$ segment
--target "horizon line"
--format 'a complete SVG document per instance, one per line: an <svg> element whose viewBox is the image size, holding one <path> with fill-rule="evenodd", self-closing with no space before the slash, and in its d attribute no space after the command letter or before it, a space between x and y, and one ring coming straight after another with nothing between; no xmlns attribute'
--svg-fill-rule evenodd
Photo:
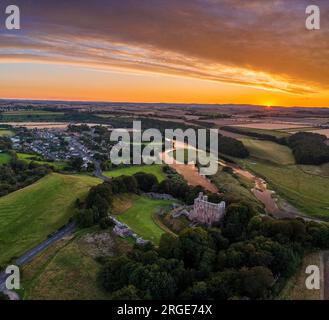
<svg viewBox="0 0 329 320"><path fill-rule="evenodd" d="M295 106L265 105L258 104L238 103L206 103L184 102L186 103L180 102L138 102L116 101L92 100L78 100L72 99L74 100L58 99L46 99L38 98L40 99L28 98L0 98L0 101L18 101L25 102L23 101L34 102L61 102L84 103L89 103L120 104L153 104L162 105L160 104L167 105L182 105L182 106L186 105L213 106L244 106L266 108L285 108L316 109L329 109L329 106L299 106L293 105Z"/></svg>

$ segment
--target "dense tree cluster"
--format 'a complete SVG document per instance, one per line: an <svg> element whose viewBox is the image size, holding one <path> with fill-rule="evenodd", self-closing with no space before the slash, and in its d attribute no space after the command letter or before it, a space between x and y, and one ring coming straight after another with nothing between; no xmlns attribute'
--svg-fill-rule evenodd
<svg viewBox="0 0 329 320"><path fill-rule="evenodd" d="M129 193L138 194L148 192L153 192L169 194L176 198L181 200L188 204L193 204L193 202L200 192L207 192L200 186L195 187L189 186L185 180L174 170L167 166L166 165L163 169L166 174L167 178L160 183L154 175L142 172L137 173L132 176L121 176L114 178L107 182L91 188L84 203L77 202L77 214L78 224L82 227L89 227L99 223L103 223L103 226L110 212L113 197L117 194ZM215 194L208 193L210 201L219 203L222 199L221 197Z"/></svg>
<svg viewBox="0 0 329 320"><path fill-rule="evenodd" d="M12 149L12 144L10 138L6 137L0 137L0 151L7 151L11 149Z"/></svg>
<svg viewBox="0 0 329 320"><path fill-rule="evenodd" d="M323 135L318 134L309 132L300 132L293 135L288 138L288 146L292 149L297 163L299 164L314 165L318 165L329 162L329 147L326 143L327 137Z"/></svg>
<svg viewBox="0 0 329 320"><path fill-rule="evenodd" d="M84 162L82 158L77 156L74 156L70 158L68 162L68 170L76 171L80 172L82 169L82 165L83 167Z"/></svg>
<svg viewBox="0 0 329 320"><path fill-rule="evenodd" d="M51 172L51 168L48 166L38 164L34 162L27 163L16 159L14 154L12 154L12 159L9 163L4 165L0 165L0 196L6 195L9 193L25 187L35 182L44 176Z"/></svg>
<svg viewBox="0 0 329 320"><path fill-rule="evenodd" d="M278 220L268 217L254 216L246 205L232 204L228 209L225 220L220 228L205 229L200 227L184 229L177 238L167 234L162 236L159 247L155 248L151 245L144 247L135 246L134 250L126 255L118 256L107 259L104 263L100 278L105 289L111 293L113 299L213 299L217 300L236 299L264 299L273 297L282 287L286 279L295 273L300 264L305 249L318 248L329 248L329 225L306 222L302 220Z"/></svg>
<svg viewBox="0 0 329 320"><path fill-rule="evenodd" d="M234 139L230 137L226 137L222 135L219 135L219 152L229 156L231 156L239 158L246 158L249 156L249 152L246 147L245 147L241 141Z"/></svg>

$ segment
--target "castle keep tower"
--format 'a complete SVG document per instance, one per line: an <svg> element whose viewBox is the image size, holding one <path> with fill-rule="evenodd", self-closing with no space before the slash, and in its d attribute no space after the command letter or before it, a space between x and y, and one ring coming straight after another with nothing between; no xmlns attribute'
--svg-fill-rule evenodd
<svg viewBox="0 0 329 320"><path fill-rule="evenodd" d="M208 202L208 197L203 195L201 192L198 197L194 201L194 205L193 210L190 215L189 218L193 221L210 226L214 223L220 221L224 217L225 213L225 209L226 205L224 201L218 204Z"/></svg>

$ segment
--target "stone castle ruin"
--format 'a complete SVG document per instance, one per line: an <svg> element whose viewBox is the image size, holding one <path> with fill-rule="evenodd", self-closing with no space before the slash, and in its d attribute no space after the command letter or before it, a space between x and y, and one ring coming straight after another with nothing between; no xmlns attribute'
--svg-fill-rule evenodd
<svg viewBox="0 0 329 320"><path fill-rule="evenodd" d="M189 219L195 222L209 226L210 226L217 222L221 221L225 214L225 209L226 205L224 201L218 204L208 202L208 196L206 196L201 192L198 197L194 200L194 204L193 209L189 215Z"/></svg>

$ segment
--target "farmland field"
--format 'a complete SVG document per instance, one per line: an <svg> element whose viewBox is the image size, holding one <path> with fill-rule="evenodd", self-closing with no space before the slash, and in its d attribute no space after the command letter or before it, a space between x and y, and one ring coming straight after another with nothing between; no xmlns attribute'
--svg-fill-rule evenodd
<svg viewBox="0 0 329 320"><path fill-rule="evenodd" d="M53 162L41 161L37 161L33 160L34 157L38 157L36 155L21 153L17 153L17 156L19 160L22 160L28 163L32 162L32 161L38 164L43 165L47 165L51 166L56 169L61 170L66 169L64 168L68 165L64 162Z"/></svg>
<svg viewBox="0 0 329 320"><path fill-rule="evenodd" d="M52 121L64 115L64 113L54 112L42 111L38 111L34 110L36 111L19 111L7 112L3 113L0 117L1 121L20 121L18 122L25 121Z"/></svg>
<svg viewBox="0 0 329 320"><path fill-rule="evenodd" d="M277 138L281 138L289 136L290 134L287 132L288 130L281 131L273 129L257 128L245 127L235 126L231 126L240 130L242 135L244 132L249 133L247 132L253 133L264 134L273 136ZM294 128L293 130L295 130Z"/></svg>
<svg viewBox="0 0 329 320"><path fill-rule="evenodd" d="M5 115L20 116L24 115L26 116L29 115L64 115L64 112L42 111L44 110L23 110L19 111L7 111L2 114Z"/></svg>
<svg viewBox="0 0 329 320"><path fill-rule="evenodd" d="M9 154L5 153L0 153L0 165L7 164L10 160L11 158Z"/></svg>
<svg viewBox="0 0 329 320"><path fill-rule="evenodd" d="M275 123L264 122L262 123L256 122L254 123L249 123L245 124L233 125L234 128L234 126L244 128L262 129L269 130L276 130L287 129L296 128L305 127L305 124L297 123L287 123L289 122Z"/></svg>
<svg viewBox="0 0 329 320"><path fill-rule="evenodd" d="M125 175L130 176L136 174L134 173L142 172L152 174L156 176L158 180L158 182L162 182L166 177L162 170L162 166L160 165L146 165L144 166L133 166L124 168L116 169L115 169L111 171L104 172L104 175L110 177L118 177L122 175Z"/></svg>
<svg viewBox="0 0 329 320"><path fill-rule="evenodd" d="M142 237L146 240L150 240L158 246L161 236L167 231L161 225L161 228L156 221L154 216L158 209L169 206L171 203L171 201L161 200L154 200L144 197L140 197L135 199L131 207L127 210L117 216L118 220L126 224L138 235Z"/></svg>
<svg viewBox="0 0 329 320"><path fill-rule="evenodd" d="M250 152L250 157L244 160L236 159L237 162L248 170L254 173L255 175L265 179L272 189L304 214L317 217L325 217L329 218L329 169L328 165L316 166L305 166L295 165L293 154L289 148L272 142L249 139L241 139Z"/></svg>
<svg viewBox="0 0 329 320"><path fill-rule="evenodd" d="M290 164L294 164L295 160L292 152L290 148L273 142L260 140L250 139L240 139L249 151L251 156L254 157L284 165Z"/></svg>
<svg viewBox="0 0 329 320"><path fill-rule="evenodd" d="M310 174L300 167L296 165L286 165L284 166L266 161L255 159L252 159L240 161L247 169L253 172L257 175L264 178L277 193L297 208L303 213L312 216L325 217L329 218L329 178L327 177Z"/></svg>
<svg viewBox="0 0 329 320"><path fill-rule="evenodd" d="M315 130L311 131L311 132L319 134L324 135L328 138L329 138L329 129L318 129L320 130Z"/></svg>
<svg viewBox="0 0 329 320"><path fill-rule="evenodd" d="M77 198L83 198L91 187L101 182L97 179L92 177L79 175L62 175L53 173L41 179L37 182L27 187L0 198L0 264L9 262L12 258L20 256L23 253L46 239L48 235L64 225L72 215L74 208L74 203Z"/></svg>
<svg viewBox="0 0 329 320"><path fill-rule="evenodd" d="M10 136L9 137L13 135L14 134L13 131L5 129L0 129L0 137L6 136Z"/></svg>

